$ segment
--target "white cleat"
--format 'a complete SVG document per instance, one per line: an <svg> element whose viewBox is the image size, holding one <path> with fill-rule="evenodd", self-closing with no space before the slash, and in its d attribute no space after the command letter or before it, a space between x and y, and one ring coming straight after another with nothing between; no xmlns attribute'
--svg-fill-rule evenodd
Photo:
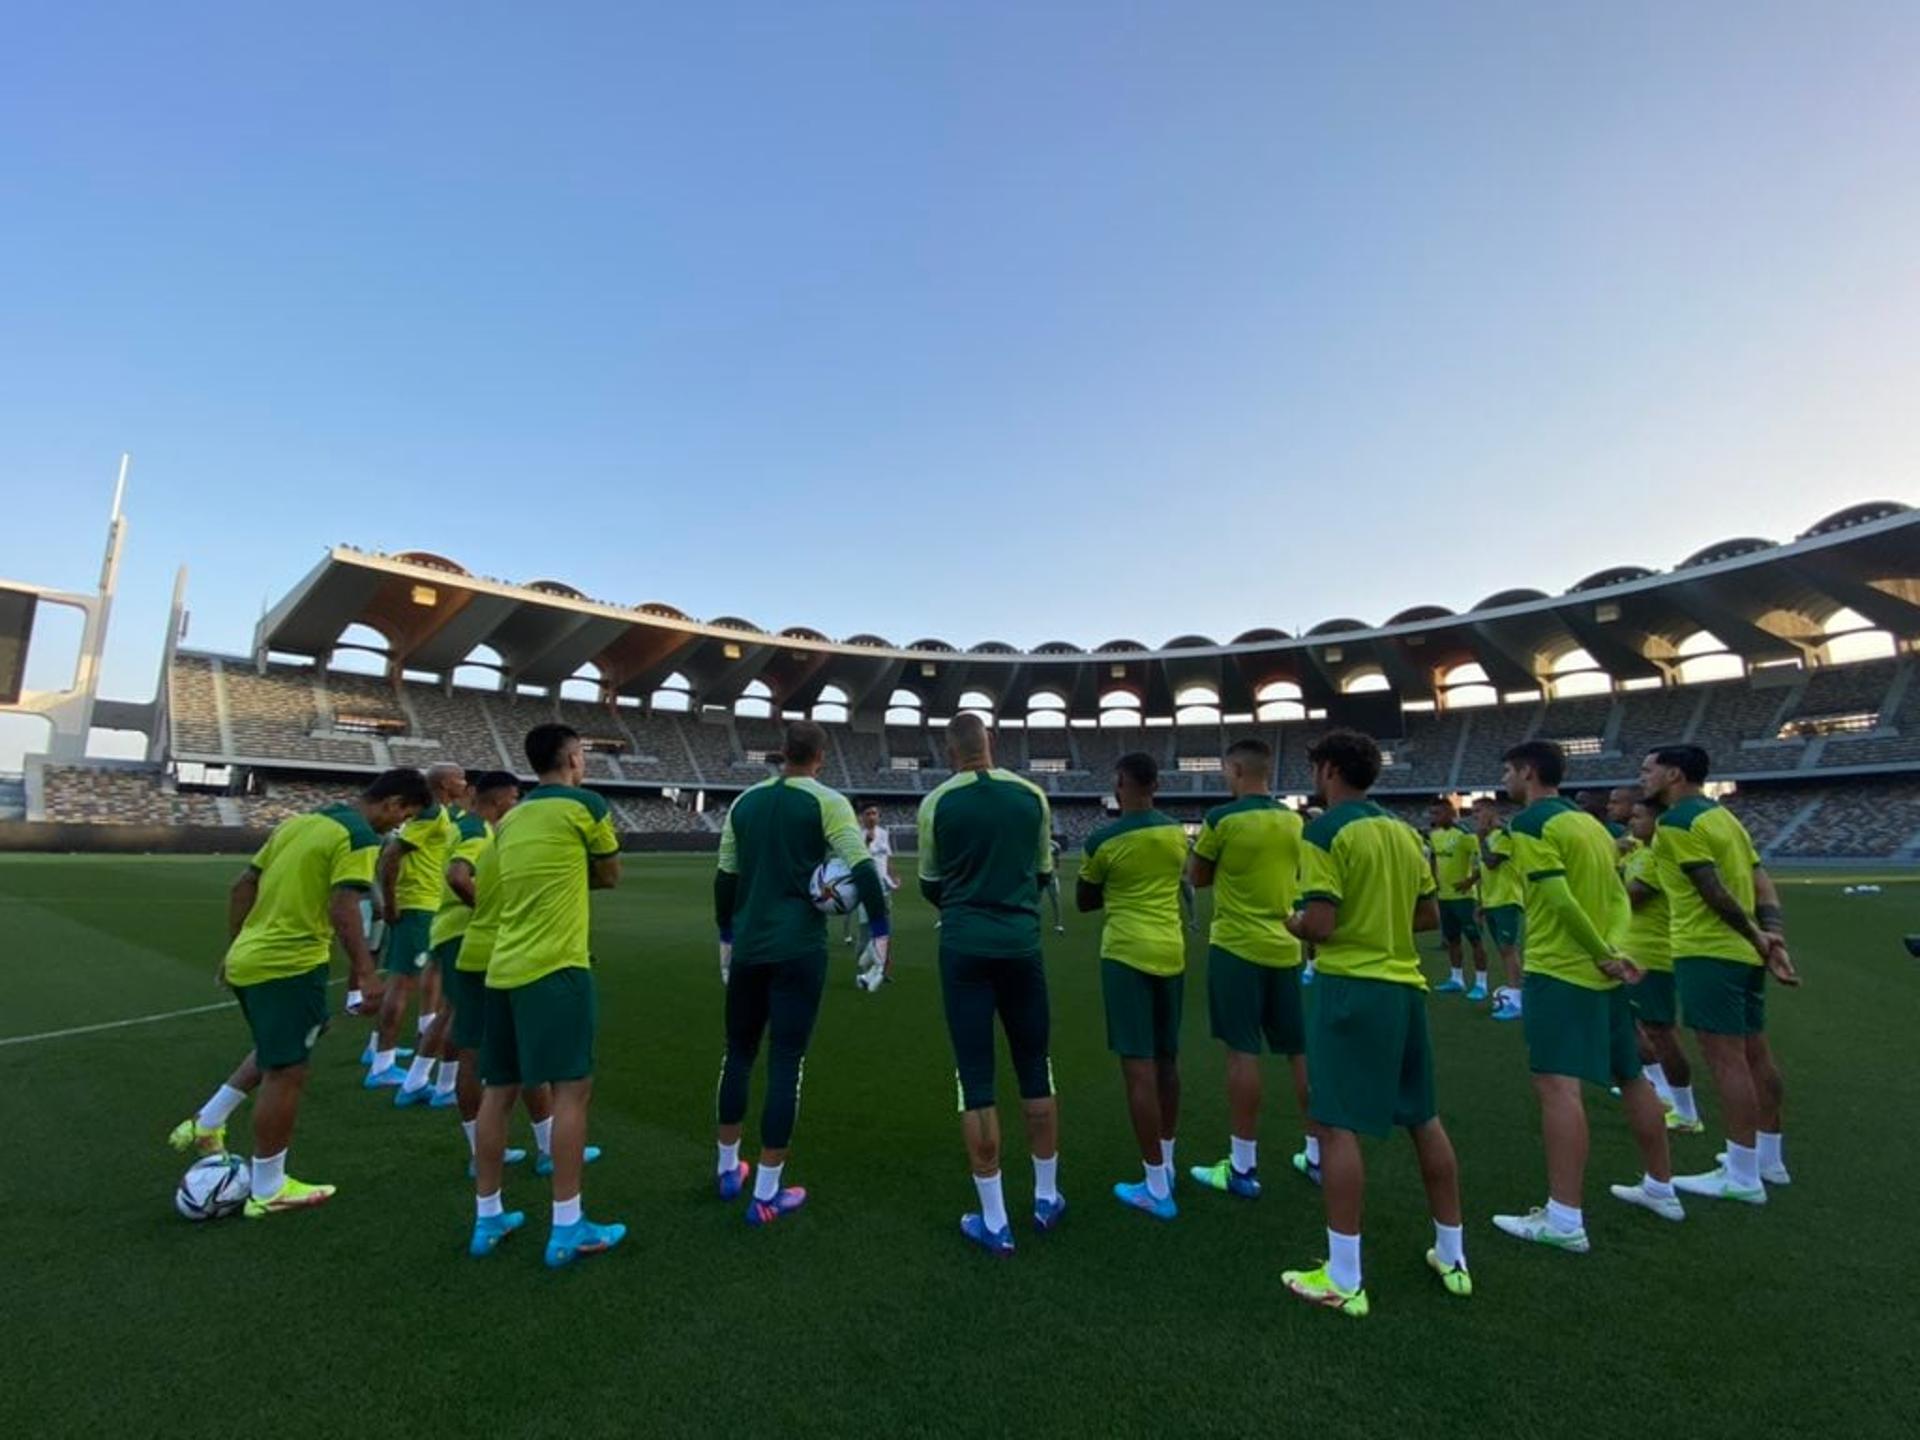
<svg viewBox="0 0 1920 1440"><path fill-rule="evenodd" d="M1723 1166L1712 1171L1690 1175L1676 1175L1672 1182L1678 1191L1710 1198L1730 1200L1752 1205L1766 1205L1767 1195L1763 1185L1746 1188L1737 1183Z"/></svg>
<svg viewBox="0 0 1920 1440"><path fill-rule="evenodd" d="M1775 1164L1770 1166L1762 1166L1760 1172L1762 1181L1769 1186L1786 1186L1791 1184L1791 1175L1783 1164ZM1716 1164L1724 1168L1726 1161L1725 1151L1715 1155Z"/></svg>
<svg viewBox="0 0 1920 1440"><path fill-rule="evenodd" d="M1560 1230L1552 1225L1544 1209L1536 1208L1523 1215L1496 1215L1492 1217L1494 1225L1502 1231L1516 1238L1572 1253L1583 1254L1589 1252L1590 1246L1587 1234L1583 1228L1571 1231Z"/></svg>
<svg viewBox="0 0 1920 1440"><path fill-rule="evenodd" d="M1643 1184L1629 1185L1610 1185L1609 1190L1613 1197L1625 1203L1646 1209L1664 1219L1675 1222L1683 1221L1686 1217L1684 1208L1677 1196L1658 1196L1646 1190Z"/></svg>

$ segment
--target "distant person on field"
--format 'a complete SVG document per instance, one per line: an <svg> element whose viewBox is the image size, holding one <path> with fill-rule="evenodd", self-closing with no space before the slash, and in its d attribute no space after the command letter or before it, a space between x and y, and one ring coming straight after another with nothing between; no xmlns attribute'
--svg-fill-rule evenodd
<svg viewBox="0 0 1920 1440"><path fill-rule="evenodd" d="M1474 838L1459 826L1457 813L1451 802L1441 798L1430 807L1428 845L1433 858L1440 908L1441 928L1450 967L1449 978L1433 988L1435 994L1466 993L1469 1000L1478 1001L1487 997L1485 952L1477 919L1478 846ZM1470 984L1463 967L1463 940L1470 944L1474 972Z"/></svg>
<svg viewBox="0 0 1920 1440"><path fill-rule="evenodd" d="M1482 911L1488 931L1502 963L1506 984L1495 992L1492 1017L1496 1021L1517 1021L1523 1013L1523 969L1520 946L1523 932L1525 879L1520 867L1514 863L1512 835L1498 801L1484 797L1475 803L1475 831L1478 843Z"/></svg>
<svg viewBox="0 0 1920 1440"><path fill-rule="evenodd" d="M1637 845L1626 857L1624 876L1633 916L1626 949L1643 971L1641 982L1631 988L1630 997L1641 1036L1643 1069L1668 1108L1666 1123L1671 1133L1698 1134L1704 1131L1693 1093L1691 1064L1679 1041L1677 997L1671 949L1670 905L1659 883L1658 867L1651 845L1663 807L1658 801L1642 798L1634 803L1630 825Z"/></svg>
<svg viewBox="0 0 1920 1440"><path fill-rule="evenodd" d="M445 761L429 768L425 777L433 802L406 824L381 853L378 869L378 896L389 931L380 965L387 985L377 1029L367 1056L366 1089L424 1087L434 1061L422 1046L408 1071L397 1066L397 1051L409 1004L419 986L426 985L417 1032L423 1038L431 1027L439 978L427 970L431 948L431 926L443 896L446 868L458 839L459 807L467 788L463 767Z"/></svg>

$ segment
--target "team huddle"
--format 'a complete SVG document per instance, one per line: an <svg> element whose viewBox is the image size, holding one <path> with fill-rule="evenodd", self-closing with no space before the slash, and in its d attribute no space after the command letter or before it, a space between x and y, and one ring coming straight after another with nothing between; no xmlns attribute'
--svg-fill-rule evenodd
<svg viewBox="0 0 1920 1440"><path fill-rule="evenodd" d="M1578 1253L1590 1248L1582 1202L1589 1139L1581 1082L1614 1087L1642 1157L1642 1178L1610 1194L1672 1222L1685 1219L1681 1194L1760 1205L1788 1177L1781 1151L1781 1081L1764 1034L1766 980L1797 984L1777 893L1739 821L1703 793L1710 757L1686 744L1649 753L1637 792L1615 794L1624 834L1559 795L1565 757L1551 741L1524 742L1503 757L1510 809L1482 800L1470 835L1440 806L1429 839L1367 797L1382 767L1375 741L1337 729L1307 753L1320 806L1306 817L1272 798L1273 753L1257 738L1229 746L1222 768L1234 800L1210 811L1190 847L1183 825L1155 808L1158 765L1143 752L1118 759L1117 818L1088 837L1074 899L1103 918L1100 970L1106 1025L1141 1157L1142 1178L1113 1186L1118 1202L1163 1221L1174 1220L1188 890L1213 891L1206 983L1210 1032L1227 1051L1228 1154L1186 1174L1201 1191L1257 1199L1263 1052L1286 1056L1304 1138L1288 1167L1323 1190L1328 1258L1282 1276L1291 1293L1353 1317L1369 1313L1361 1261L1362 1135L1410 1134L1435 1231L1425 1260L1448 1295L1471 1295L1455 1150L1438 1115L1417 932L1442 929L1453 971L1440 989L1487 998L1483 921L1506 970L1494 1017L1521 1021L1545 1137L1547 1203L1492 1220L1512 1237ZM233 888L222 977L238 998L254 1049L171 1141L177 1149L224 1155L227 1119L255 1095L248 1217L312 1207L335 1192L285 1173L311 1050L328 1021L327 972L336 937L348 957L350 1013L377 1017L364 1084L404 1105L457 1109L469 1146L476 1207L469 1252L484 1257L526 1222L502 1196L511 1112L524 1106L553 1196L546 1264L557 1267L618 1246L626 1227L590 1221L581 1208L597 1026L588 894L620 881L619 845L606 800L581 786L586 758L577 733L553 723L528 732L524 749L540 783L525 793L507 772L389 770L353 801L281 822ZM806 1057L828 975L828 924L812 893L815 870L837 860L858 897L862 989L890 980L892 880L884 826L818 780L829 745L817 724L790 724L778 772L736 798L724 822L713 888L726 1043L716 1102L714 1192L763 1227L802 1208L808 1192L785 1182ZM918 816L918 888L938 913L938 969L977 1208L960 1217L964 1238L998 1256L1014 1253L994 1081L1000 1036L1011 1057L1033 1166L1033 1227L1052 1232L1065 1218L1040 910L1049 893L1060 928L1056 838L1045 792L993 763L991 730L965 713L945 729L951 777L923 799ZM1727 1142L1711 1170L1675 1175L1668 1136L1701 1132L1680 1024L1692 1030L1720 1098ZM751 1079L764 1047L767 1067L755 1160L741 1156ZM388 928L379 962L369 948L365 900ZM417 999L414 1052L398 1043Z"/></svg>

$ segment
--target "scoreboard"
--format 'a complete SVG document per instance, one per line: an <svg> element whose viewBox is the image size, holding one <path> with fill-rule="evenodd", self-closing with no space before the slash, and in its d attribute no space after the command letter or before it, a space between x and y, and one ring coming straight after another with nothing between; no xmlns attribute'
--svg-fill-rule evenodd
<svg viewBox="0 0 1920 1440"><path fill-rule="evenodd" d="M0 588L0 705L15 705L23 692L29 642L37 607L38 596L32 592Z"/></svg>

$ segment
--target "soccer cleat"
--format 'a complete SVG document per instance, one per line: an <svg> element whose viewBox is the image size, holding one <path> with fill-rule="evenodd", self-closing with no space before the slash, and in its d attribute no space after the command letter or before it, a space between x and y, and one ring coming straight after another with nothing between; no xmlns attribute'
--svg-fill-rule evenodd
<svg viewBox="0 0 1920 1440"><path fill-rule="evenodd" d="M518 1211L509 1211L495 1216L477 1217L468 1247L469 1254L474 1257L483 1257L491 1253L506 1236L522 1227L525 1221L525 1213Z"/></svg>
<svg viewBox="0 0 1920 1440"><path fill-rule="evenodd" d="M603 1253L617 1246L625 1237L628 1228L623 1224L598 1225L584 1218L568 1226L556 1226L551 1233L544 1255L545 1263L549 1268L563 1268L578 1258Z"/></svg>
<svg viewBox="0 0 1920 1440"><path fill-rule="evenodd" d="M1523 1215L1496 1215L1492 1217L1494 1225L1503 1232L1520 1239L1576 1254L1585 1254L1591 1249L1585 1228L1570 1231L1561 1230L1551 1224L1544 1208L1535 1207Z"/></svg>
<svg viewBox="0 0 1920 1440"><path fill-rule="evenodd" d="M314 1208L327 1202L336 1192L336 1187L329 1184L309 1184L286 1176L279 1191L267 1198L252 1197L248 1199L244 1212L246 1218L255 1219L282 1212Z"/></svg>
<svg viewBox="0 0 1920 1440"><path fill-rule="evenodd" d="M1322 1182L1320 1164L1311 1160L1304 1150L1294 1154L1291 1158L1292 1167L1299 1175L1318 1187Z"/></svg>
<svg viewBox="0 0 1920 1440"><path fill-rule="evenodd" d="M396 1064L379 1071L369 1071L363 1081L363 1087L368 1089L391 1088L397 1089L403 1086L406 1077L404 1072Z"/></svg>
<svg viewBox="0 0 1920 1440"><path fill-rule="evenodd" d="M803 1207L807 1198L807 1191L802 1187L783 1187L772 1200L753 1199L747 1207L746 1216L747 1223L754 1226L770 1225L783 1216L794 1212Z"/></svg>
<svg viewBox="0 0 1920 1440"><path fill-rule="evenodd" d="M751 1167L748 1162L740 1161L732 1171L716 1173L716 1187L720 1200L730 1202L739 1197L751 1172Z"/></svg>
<svg viewBox="0 0 1920 1440"><path fill-rule="evenodd" d="M1704 1123L1697 1118L1691 1120L1683 1119L1675 1110L1669 1110L1665 1117L1666 1128L1670 1133L1690 1135L1704 1134Z"/></svg>
<svg viewBox="0 0 1920 1440"><path fill-rule="evenodd" d="M1469 1002L1483 1002L1487 1000L1488 996L1487 988L1483 982L1476 982L1467 992L1466 997Z"/></svg>
<svg viewBox="0 0 1920 1440"><path fill-rule="evenodd" d="M1441 1261L1435 1248L1430 1247L1425 1254L1426 1263L1436 1275L1447 1294L1459 1298L1469 1298L1473 1292L1470 1274L1464 1263L1450 1266Z"/></svg>
<svg viewBox="0 0 1920 1440"><path fill-rule="evenodd" d="M225 1125L207 1129L199 1126L195 1117L189 1117L174 1128L168 1136L168 1143L174 1150L184 1152L191 1149L201 1156L226 1154Z"/></svg>
<svg viewBox="0 0 1920 1440"><path fill-rule="evenodd" d="M1057 1195L1053 1200L1043 1200L1036 1198L1034 1208L1034 1223L1037 1230L1043 1233L1048 1232L1058 1227L1062 1220L1066 1209L1066 1202L1063 1195Z"/></svg>
<svg viewBox="0 0 1920 1440"><path fill-rule="evenodd" d="M1466 986L1459 980L1450 978L1432 987L1432 993L1436 995L1465 993Z"/></svg>
<svg viewBox="0 0 1920 1440"><path fill-rule="evenodd" d="M1620 1201L1646 1209L1666 1220L1680 1222L1686 1218L1684 1207L1675 1195L1658 1196L1648 1191L1643 1184L1623 1185L1609 1185L1609 1193Z"/></svg>
<svg viewBox="0 0 1920 1440"><path fill-rule="evenodd" d="M1768 1202L1764 1183L1748 1188L1737 1183L1726 1168L1722 1165L1712 1171L1688 1175L1675 1175L1672 1182L1678 1191L1710 1198L1730 1200L1753 1205L1763 1205Z"/></svg>
<svg viewBox="0 0 1920 1440"><path fill-rule="evenodd" d="M553 1173L554 1165L550 1152L541 1152L535 1163L535 1172L537 1176L546 1177ZM601 1147L589 1144L583 1148L583 1164L590 1165L596 1162L602 1155Z"/></svg>
<svg viewBox="0 0 1920 1440"><path fill-rule="evenodd" d="M1147 1183L1143 1182L1118 1182L1113 1187L1114 1196L1123 1204L1151 1215L1160 1220L1169 1221L1176 1217L1178 1212L1177 1205L1170 1194L1162 1199L1153 1196Z"/></svg>
<svg viewBox="0 0 1920 1440"><path fill-rule="evenodd" d="M962 1216L960 1222L961 1233L970 1241L995 1256L1004 1258L1012 1255L1015 1248L1010 1226L998 1231L989 1229L982 1215L970 1212Z"/></svg>
<svg viewBox="0 0 1920 1440"><path fill-rule="evenodd" d="M1369 1312L1369 1304L1364 1288L1349 1291L1337 1286L1324 1263L1312 1271L1287 1271L1282 1274L1282 1282L1292 1294L1311 1303L1354 1318L1365 1318Z"/></svg>
<svg viewBox="0 0 1920 1440"><path fill-rule="evenodd" d="M1256 1172L1241 1172L1234 1168L1229 1158L1211 1165L1191 1167L1189 1173L1194 1181L1215 1190L1249 1199L1257 1199L1262 1191Z"/></svg>
<svg viewBox="0 0 1920 1440"><path fill-rule="evenodd" d="M1302 986L1312 986L1317 972L1315 964L1307 963L1302 967L1301 982Z"/></svg>
<svg viewBox="0 0 1920 1440"><path fill-rule="evenodd" d="M1767 1186L1785 1186L1791 1184L1791 1177L1784 1164L1776 1164L1769 1166L1761 1166L1760 1171L1761 1179ZM1721 1151L1715 1155L1716 1164L1724 1168L1726 1164L1725 1152Z"/></svg>
<svg viewBox="0 0 1920 1440"><path fill-rule="evenodd" d="M516 1165L522 1163L526 1160L528 1152L523 1148L509 1147L503 1153L503 1167ZM467 1169L467 1173L469 1180L477 1178L475 1161L470 1157Z"/></svg>
<svg viewBox="0 0 1920 1440"><path fill-rule="evenodd" d="M360 1062L363 1067L372 1065L377 1055L376 1041L370 1037L361 1055ZM396 1062L410 1062L415 1052L409 1048L400 1048L395 1051Z"/></svg>
<svg viewBox="0 0 1920 1440"><path fill-rule="evenodd" d="M1509 995L1497 997L1490 1015L1493 1020L1501 1022L1519 1021L1523 1016L1523 1006Z"/></svg>
<svg viewBox="0 0 1920 1440"><path fill-rule="evenodd" d="M396 1093L394 1101L396 1108L407 1108L418 1105L431 1105L434 1093L430 1085L423 1084L410 1090L403 1085Z"/></svg>
<svg viewBox="0 0 1920 1440"><path fill-rule="evenodd" d="M457 1091L442 1091L436 1089L430 1102L430 1109L443 1109L456 1107L459 1103Z"/></svg>

